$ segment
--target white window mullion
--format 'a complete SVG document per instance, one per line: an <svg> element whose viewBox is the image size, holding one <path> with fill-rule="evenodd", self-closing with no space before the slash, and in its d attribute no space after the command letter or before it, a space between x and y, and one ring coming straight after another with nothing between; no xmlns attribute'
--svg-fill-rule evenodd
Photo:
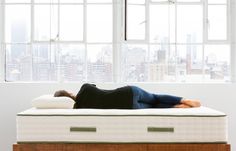
<svg viewBox="0 0 236 151"><path fill-rule="evenodd" d="M230 20L231 22L230 23L231 35L230 33L231 47L231 56L230 54L231 58L230 62L231 64L231 82L236 83L236 58L235 60L236 56L236 27L235 29L236 25L236 2L233 0L229 2L231 3L227 5L230 10L230 15L231 13Z"/></svg>
<svg viewBox="0 0 236 151"><path fill-rule="evenodd" d="M34 15L34 4L35 4L34 0L31 0L31 31L30 44L29 42L30 47L29 45L30 49L29 47L31 54L31 81L33 81L33 67L34 69L33 64L33 46L34 42L33 44L34 38L34 18L35 20Z"/></svg>
<svg viewBox="0 0 236 151"><path fill-rule="evenodd" d="M31 0L31 41L29 42L33 43L34 41L34 18L35 20L34 15L34 9L35 7L34 0Z"/></svg>
<svg viewBox="0 0 236 151"><path fill-rule="evenodd" d="M87 41L87 26L86 28L87 23L86 19L87 13L87 8L86 4L87 6L86 1L88 0L84 0L83 5L83 30L84 28L83 33L83 41L81 42L86 43Z"/></svg>
<svg viewBox="0 0 236 151"><path fill-rule="evenodd" d="M0 45L0 83L4 81L5 81L5 64L6 56L5 58L6 55L5 50L5 46L2 42Z"/></svg>
<svg viewBox="0 0 236 151"><path fill-rule="evenodd" d="M29 49L31 57L30 61L31 59L30 65L31 63L31 71L30 80L33 81L33 68L34 70L33 64L33 60L34 62L33 57L34 59L33 54L33 44L31 43L28 45L26 46L29 47L30 51Z"/></svg>
<svg viewBox="0 0 236 151"><path fill-rule="evenodd" d="M205 44L207 42L208 38L208 17L207 17L208 15L208 11L207 2L208 4L207 0L203 2L203 43Z"/></svg>
<svg viewBox="0 0 236 151"><path fill-rule="evenodd" d="M208 9L207 4L208 4L207 0L205 0L205 2L204 0L202 4L203 6L203 35L202 33L203 38L202 41L203 39L202 50L202 82L204 82L205 78L205 67L206 67L205 63L204 59L205 61L205 45L207 41L208 37L208 16L207 18L208 14Z"/></svg>
<svg viewBox="0 0 236 151"><path fill-rule="evenodd" d="M170 23L171 23L170 17L171 13L170 15L171 12L170 9L170 5L168 3L168 43L170 43L171 39L170 41L170 37L171 33L170 35L171 29L170 30L171 27Z"/></svg>
<svg viewBox="0 0 236 151"><path fill-rule="evenodd" d="M171 23L170 25L171 21L171 15L170 17L171 13L171 9L170 11L171 7L170 9L170 3L168 2L167 6L168 4L168 14L169 12L168 17L168 45L167 43L168 46L167 51L170 52L171 50L171 37L170 39L171 33ZM166 65L167 68L166 70L168 74L169 72L169 59L170 57L168 52L167 54L166 57L167 55L167 60L165 61L167 66ZM176 37L176 30L177 32L176 27L176 20L174 21L175 23L175 39ZM176 44L176 40L174 44L175 46ZM176 6L175 9L176 11ZM176 80L176 75L175 78ZM176 12L175 13L176 15ZM176 70L176 67L175 68Z"/></svg>
<svg viewBox="0 0 236 151"><path fill-rule="evenodd" d="M57 21L58 27L58 31L56 37L56 41L61 41L60 38L60 29L61 31L60 26L60 17L61 19L60 15L61 16L60 12L61 8L61 4L60 0L58 0L58 12L57 10L58 14L58 21L57 19L58 23Z"/></svg>
<svg viewBox="0 0 236 151"><path fill-rule="evenodd" d="M113 33L112 37L113 37L112 43L113 53L113 69L112 67L113 74L112 81L115 83L119 83L120 81L120 66L119 61L121 60L120 56L121 40L121 35L118 33L121 33L121 27L119 23L121 20L121 15L118 10L120 10L121 6L121 5L120 1L114 0L113 1L113 19Z"/></svg>
<svg viewBox="0 0 236 151"><path fill-rule="evenodd" d="M178 26L177 21L178 17L177 19L178 13L177 15L178 10L178 6L176 2L172 5L175 5L175 42L174 46L175 50L175 57L176 55L175 60L175 81L177 81L177 47L178 35L177 37L178 31L177 32ZM171 49L171 46L170 47Z"/></svg>
<svg viewBox="0 0 236 151"><path fill-rule="evenodd" d="M204 62L205 58L205 47L203 43L202 46L202 77L201 81L204 82L205 78L205 66L206 68L205 64L205 60Z"/></svg>
<svg viewBox="0 0 236 151"><path fill-rule="evenodd" d="M4 42L6 41L4 40L5 34L5 21L4 23L5 17L5 4L4 0L1 0L0 9L0 33L3 33L1 34L0 35L0 82L6 81L5 80L5 63L6 59L5 46Z"/></svg>
<svg viewBox="0 0 236 151"><path fill-rule="evenodd" d="M147 47L147 55L148 53L147 58L148 56L147 60L147 62L148 60L147 65L150 66L150 60L149 62L150 54L150 48L151 50L150 46L151 48L150 41L150 7L149 0L146 0L146 4L145 2L146 5L145 14L146 12L145 17L146 15L145 20L146 21L145 24L146 22L145 27L145 40L148 46ZM147 76L149 75L149 71L151 70L148 70ZM149 78L147 78L148 81L146 82L149 82Z"/></svg>
<svg viewBox="0 0 236 151"><path fill-rule="evenodd" d="M145 5L145 39L146 43L149 43L150 39L150 35L149 30L150 32L150 14L149 16L150 12L149 14L150 6L149 8L150 4L149 6L149 0L146 0L145 3L146 7Z"/></svg>
<svg viewBox="0 0 236 151"><path fill-rule="evenodd" d="M85 79L83 80L88 81L88 62L87 62L88 60L87 53L88 55L87 50L87 0L84 0L84 19L83 17L84 21L84 33L83 31L84 36L83 34L84 39L83 39L85 46L85 72L84 70Z"/></svg>
<svg viewBox="0 0 236 151"><path fill-rule="evenodd" d="M231 4L231 1L229 0L227 0L227 9L226 7L227 11L227 42L229 42L230 44L231 40L231 35L230 37L231 33L231 6L230 8Z"/></svg>
<svg viewBox="0 0 236 151"><path fill-rule="evenodd" d="M60 83L64 81L64 77L61 76L63 76L61 70L62 69L61 66L61 46L60 48L61 44L60 46L61 43L57 42L60 41L60 11L61 5L60 0L58 0L57 17L58 17L57 19L57 23L58 29L55 41L57 43L53 43L56 45L56 53L55 60L57 60L57 62L55 61L58 67L57 72L57 79ZM50 45L50 54L52 50L52 48L51 43ZM50 29L51 27L51 26L50 24ZM51 37L51 32L50 35ZM49 22L51 23L51 21ZM56 58L57 57L59 58Z"/></svg>
<svg viewBox="0 0 236 151"><path fill-rule="evenodd" d="M52 4L52 0L50 0L50 6L49 11L50 9L49 14L50 18L49 27L50 25L49 29L49 33L50 31L49 36L50 44L51 46L52 39L51 35L52 37L52 28L51 30L52 26L51 23L52 25L52 9L53 5Z"/></svg>

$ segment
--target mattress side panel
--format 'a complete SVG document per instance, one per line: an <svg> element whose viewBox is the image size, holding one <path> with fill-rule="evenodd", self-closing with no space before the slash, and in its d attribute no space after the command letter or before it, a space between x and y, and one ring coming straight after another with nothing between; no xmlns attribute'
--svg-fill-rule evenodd
<svg viewBox="0 0 236 151"><path fill-rule="evenodd" d="M71 116L17 116L17 141L20 142L154 142L165 143L169 142L173 143L192 142L207 142L211 143L220 142L227 142L227 121L226 117L174 117L142 116Z"/></svg>

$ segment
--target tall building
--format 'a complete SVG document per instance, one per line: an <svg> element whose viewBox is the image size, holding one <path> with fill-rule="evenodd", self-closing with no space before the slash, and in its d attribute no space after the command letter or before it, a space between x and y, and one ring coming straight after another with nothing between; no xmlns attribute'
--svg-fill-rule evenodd
<svg viewBox="0 0 236 151"><path fill-rule="evenodd" d="M96 81L103 82L111 82L112 80L112 73L113 75L112 66L112 48L111 50L110 46L104 46L106 47L102 47L101 51L97 54L95 63L89 60L88 59L87 70L87 75L88 81L93 82L98 82Z"/></svg>

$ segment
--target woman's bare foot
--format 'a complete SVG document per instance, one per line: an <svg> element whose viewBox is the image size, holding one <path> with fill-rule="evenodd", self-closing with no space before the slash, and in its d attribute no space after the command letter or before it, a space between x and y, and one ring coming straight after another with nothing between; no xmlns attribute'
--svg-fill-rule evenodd
<svg viewBox="0 0 236 151"><path fill-rule="evenodd" d="M191 106L184 104L178 104L173 107L175 108L191 108Z"/></svg>
<svg viewBox="0 0 236 151"><path fill-rule="evenodd" d="M191 107L200 107L201 105L200 101L196 100L186 99L184 99L180 102L183 104L187 105Z"/></svg>

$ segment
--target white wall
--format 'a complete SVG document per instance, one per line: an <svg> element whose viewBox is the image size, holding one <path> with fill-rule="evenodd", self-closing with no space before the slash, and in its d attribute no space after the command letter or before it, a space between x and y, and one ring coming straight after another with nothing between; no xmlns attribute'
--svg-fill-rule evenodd
<svg viewBox="0 0 236 151"><path fill-rule="evenodd" d="M15 119L17 113L31 107L30 102L31 99L40 95L45 94L52 93L58 89L67 89L76 92L78 91L81 85L76 83L70 84L43 83L42 83L0 83L0 151L12 151L12 144L16 142L16 124ZM191 98L196 98L202 100L203 105L217 109L222 111L228 114L229 118L229 142L232 146L232 151L236 150L236 118L235 114L236 110L236 90L236 84L138 84L143 88L150 91L155 92L159 92L178 95ZM231 36L233 45L232 46L233 50L236 50L235 41L236 30L234 30L236 23L236 4L235 0L231 0L232 26ZM99 84L98 87L110 89L121 86L123 85ZM236 66L236 51L232 51L232 63ZM233 72L233 81L236 82L236 70L234 65ZM2 71L3 67L1 67L0 71Z"/></svg>
<svg viewBox="0 0 236 151"><path fill-rule="evenodd" d="M17 113L31 107L30 103L31 99L40 95L45 94L52 93L58 89L67 89L72 91L76 93L79 89L81 85L76 83L70 84L43 83L42 83L0 83L0 134L0 151L12 151L12 144L16 142L16 129L15 127L16 123L15 121ZM217 109L224 112L228 114L229 118L229 141L232 145L232 151L236 150L236 146L235 142L236 138L236 115L235 117L236 105L236 84L141 84L137 85L145 89L152 92L156 92L172 94L183 96L189 98L196 98L201 100L203 105ZM123 85L101 84L96 85L101 88L108 89L118 87Z"/></svg>

